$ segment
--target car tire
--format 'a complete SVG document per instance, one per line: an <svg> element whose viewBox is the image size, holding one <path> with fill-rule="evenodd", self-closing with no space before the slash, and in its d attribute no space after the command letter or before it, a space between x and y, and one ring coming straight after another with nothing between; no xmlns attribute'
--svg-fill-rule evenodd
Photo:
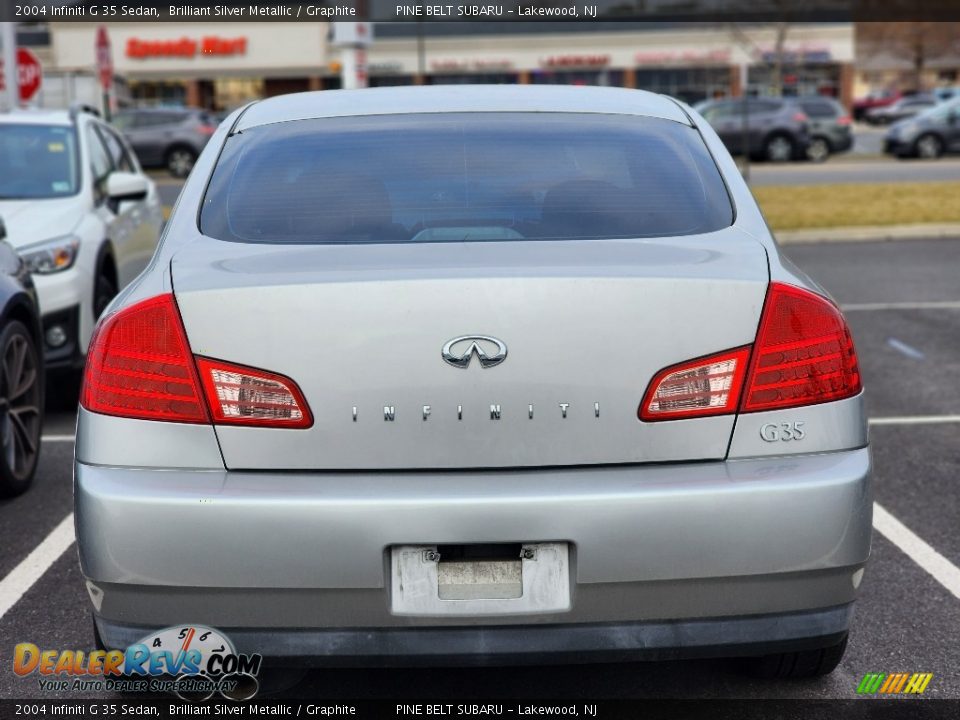
<svg viewBox="0 0 960 720"><path fill-rule="evenodd" d="M743 669L748 675L763 679L798 679L819 677L831 673L840 663L847 647L848 636L845 632L840 641L824 647L808 650L780 653L744 659Z"/></svg>
<svg viewBox="0 0 960 720"><path fill-rule="evenodd" d="M829 141L823 137L818 136L811 138L810 144L807 148L806 153L807 159L817 163L826 161L831 153L831 149Z"/></svg>
<svg viewBox="0 0 960 720"><path fill-rule="evenodd" d="M118 292L117 285L109 271L106 263L101 262L97 274L94 287L93 309L94 321L98 320L106 308Z"/></svg>
<svg viewBox="0 0 960 720"><path fill-rule="evenodd" d="M796 152L795 143L791 137L783 133L776 133L766 139L763 146L763 156L767 161L776 162L784 162L794 159Z"/></svg>
<svg viewBox="0 0 960 720"><path fill-rule="evenodd" d="M20 321L10 321L0 334L0 451L0 496L11 497L24 492L32 482L39 457L43 419L42 368L35 338Z"/></svg>
<svg viewBox="0 0 960 720"><path fill-rule="evenodd" d="M93 633L94 647L95 650L104 651L110 650L105 645L96 622L95 616L91 613L91 617Z"/></svg>
<svg viewBox="0 0 960 720"><path fill-rule="evenodd" d="M179 178L184 178L188 176L194 165L198 156L196 152L190 148L182 146L175 146L167 151L165 158L165 165L172 176Z"/></svg>
<svg viewBox="0 0 960 720"><path fill-rule="evenodd" d="M927 133L920 136L915 142L914 147L916 156L922 159L936 159L942 156L944 148L943 141L936 135L932 133Z"/></svg>

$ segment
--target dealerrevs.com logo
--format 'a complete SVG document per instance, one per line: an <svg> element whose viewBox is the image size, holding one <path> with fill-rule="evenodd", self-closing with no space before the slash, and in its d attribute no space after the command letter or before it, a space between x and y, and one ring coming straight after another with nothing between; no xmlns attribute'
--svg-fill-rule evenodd
<svg viewBox="0 0 960 720"><path fill-rule="evenodd" d="M169 692L186 701L203 701L219 693L224 698L240 701L252 699L260 688L257 678L263 658L258 654L239 654L227 636L214 628L197 625L172 626L148 635L123 650L98 650L85 653L79 650L42 650L33 643L19 643L14 649L14 672L21 678L37 674L40 691Z"/></svg>

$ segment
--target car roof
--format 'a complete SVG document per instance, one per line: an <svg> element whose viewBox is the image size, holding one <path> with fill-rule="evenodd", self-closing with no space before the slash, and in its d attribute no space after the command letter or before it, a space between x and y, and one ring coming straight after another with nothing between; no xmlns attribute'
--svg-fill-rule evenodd
<svg viewBox="0 0 960 720"><path fill-rule="evenodd" d="M639 90L586 86L488 85L443 85L439 86L391 87L356 90L333 90L309 92L278 96L254 103L238 118L237 131L267 124L316 118L418 113L501 112L554 112L633 115L660 118L690 125L690 121L679 105L669 97Z"/></svg>
<svg viewBox="0 0 960 720"><path fill-rule="evenodd" d="M0 123L30 124L43 125L56 125L69 126L73 124L69 112L64 110L18 110L0 114Z"/></svg>

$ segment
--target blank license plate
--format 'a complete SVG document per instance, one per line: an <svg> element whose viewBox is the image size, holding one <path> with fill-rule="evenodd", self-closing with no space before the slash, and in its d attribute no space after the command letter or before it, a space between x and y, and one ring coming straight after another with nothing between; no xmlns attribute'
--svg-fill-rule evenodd
<svg viewBox="0 0 960 720"><path fill-rule="evenodd" d="M438 561L433 558L438 546L396 546L391 549L391 612L400 615L447 616L502 615L562 612L570 609L569 552L566 543L536 543L523 545L524 557L515 559Z"/></svg>

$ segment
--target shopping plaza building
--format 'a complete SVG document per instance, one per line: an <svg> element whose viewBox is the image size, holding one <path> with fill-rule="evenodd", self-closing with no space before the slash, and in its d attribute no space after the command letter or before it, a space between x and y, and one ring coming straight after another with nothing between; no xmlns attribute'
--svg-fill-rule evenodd
<svg viewBox="0 0 960 720"><path fill-rule="evenodd" d="M786 94L825 94L849 102L855 92L853 24L791 24L777 53L777 28L772 25L643 24L611 22L581 23L375 23L374 40L366 53L370 86L459 83L584 84L639 88L666 93L691 101L740 94L744 88L759 95L770 92L778 71ZM116 79L113 95L120 104L184 104L227 111L251 99L290 92L339 88L341 50L331 42L330 23L107 22ZM77 22L49 23L49 47L43 49L48 105L83 99L83 83L94 77L96 24Z"/></svg>

